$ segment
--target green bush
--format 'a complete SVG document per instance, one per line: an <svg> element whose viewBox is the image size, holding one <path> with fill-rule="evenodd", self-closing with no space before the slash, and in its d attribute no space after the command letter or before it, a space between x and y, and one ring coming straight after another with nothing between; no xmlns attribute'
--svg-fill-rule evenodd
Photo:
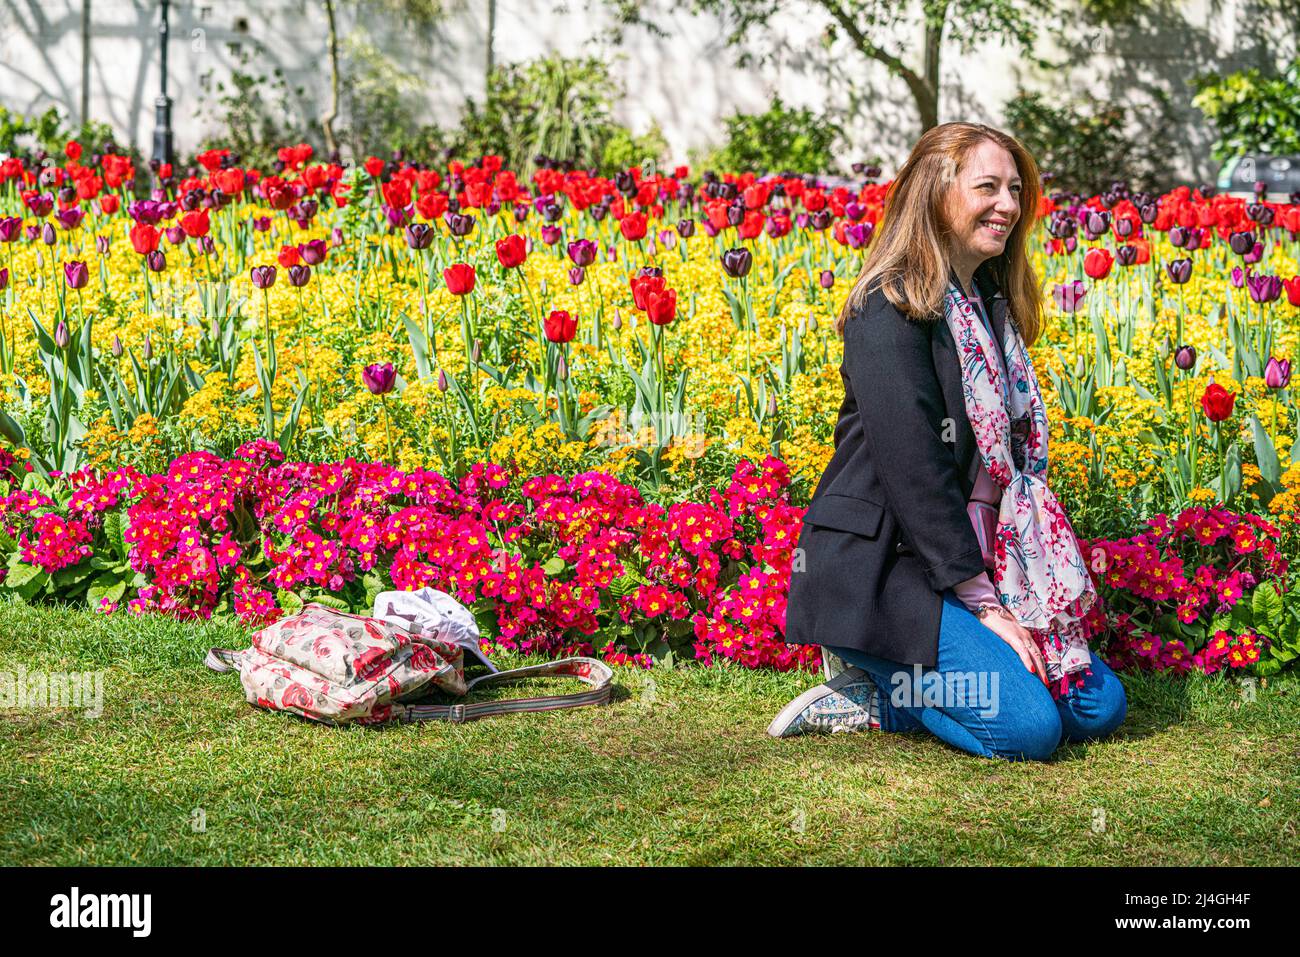
<svg viewBox="0 0 1300 957"><path fill-rule="evenodd" d="M834 147L844 136L843 128L829 116L806 108L797 109L787 108L777 96L766 111L756 114L736 113L724 120L726 138L723 146L703 155L699 160L701 167L730 171L777 172L788 170L800 173L835 173Z"/></svg>
<svg viewBox="0 0 1300 957"><path fill-rule="evenodd" d="M1067 190L1087 195L1099 192L1116 179L1126 179L1133 188L1162 189L1169 174L1167 146L1173 135L1166 96L1159 94L1162 102L1146 114L1150 126L1132 137L1125 127L1130 112L1117 104L1101 103L1090 109L1071 104L1055 106L1041 94L1021 91L1005 105L1006 128L1031 152L1043 172L1053 174L1047 190Z"/></svg>
<svg viewBox="0 0 1300 957"><path fill-rule="evenodd" d="M621 131L612 118L613 104L623 91L604 60L594 57L572 59L551 55L518 64L507 64L495 69L489 81L486 99L481 105L471 100L465 104L459 129L453 134L451 145L457 154L468 159L490 153L501 155L508 166L529 177L535 168L534 157L542 155L561 163L571 163L579 167L599 167L603 161L606 147Z"/></svg>
<svg viewBox="0 0 1300 957"><path fill-rule="evenodd" d="M1226 75L1204 74L1192 81L1197 92L1192 101L1216 129L1217 137L1211 155L1220 162L1244 153L1300 154L1300 57L1296 57L1281 75L1269 76L1254 68Z"/></svg>

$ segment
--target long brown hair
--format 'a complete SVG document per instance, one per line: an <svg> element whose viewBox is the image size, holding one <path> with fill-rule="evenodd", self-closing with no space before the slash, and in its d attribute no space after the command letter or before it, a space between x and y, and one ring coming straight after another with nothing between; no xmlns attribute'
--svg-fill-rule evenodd
<svg viewBox="0 0 1300 957"><path fill-rule="evenodd" d="M983 124L952 122L933 127L922 135L886 193L882 219L860 272L834 324L841 336L847 318L877 285L896 308L916 320L940 316L949 274L949 261L945 239L949 229L944 208L947 192L972 149L987 138L1005 149L1013 158L1021 179L1020 214L1006 242L1003 253L983 263L1008 301L1009 313L1028 346L1036 339L1041 327L1042 293L1027 254L1028 238L1038 216L1041 188L1037 165L1024 146L1013 137Z"/></svg>

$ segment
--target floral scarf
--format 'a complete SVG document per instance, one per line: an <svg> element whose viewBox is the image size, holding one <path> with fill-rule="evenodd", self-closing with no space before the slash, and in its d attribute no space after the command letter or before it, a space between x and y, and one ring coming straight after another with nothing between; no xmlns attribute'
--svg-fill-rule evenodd
<svg viewBox="0 0 1300 957"><path fill-rule="evenodd" d="M1058 699L1090 673L1091 656L1082 620L1098 598L1072 526L1046 481L1048 465L1048 423L1039 386L1022 338L1009 316L1004 325L1002 350L1006 374L1001 373L991 333L959 286L951 282L944 303L944 315L959 352L965 407L985 469L1002 491L995 547L994 586L1002 603L1034 637L1044 655L1051 694Z"/></svg>

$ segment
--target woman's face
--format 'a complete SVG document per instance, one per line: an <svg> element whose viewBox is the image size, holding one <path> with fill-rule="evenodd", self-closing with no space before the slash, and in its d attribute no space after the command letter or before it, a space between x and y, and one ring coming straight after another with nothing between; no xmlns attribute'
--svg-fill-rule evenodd
<svg viewBox="0 0 1300 957"><path fill-rule="evenodd" d="M950 231L951 255L974 268L987 259L1000 255L1004 251L1007 239L1020 214L1021 180L1012 155L991 140L983 140L971 150L949 191L947 207Z"/></svg>

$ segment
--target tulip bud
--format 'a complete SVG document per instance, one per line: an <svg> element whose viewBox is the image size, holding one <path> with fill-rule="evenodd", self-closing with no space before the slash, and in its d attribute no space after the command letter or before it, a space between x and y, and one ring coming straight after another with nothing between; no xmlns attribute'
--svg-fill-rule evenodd
<svg viewBox="0 0 1300 957"><path fill-rule="evenodd" d="M118 335L115 334L111 346L112 355L116 358L120 358L124 352L124 348Z"/></svg>
<svg viewBox="0 0 1300 957"><path fill-rule="evenodd" d="M823 289L833 289L835 276L832 270L827 269L821 271L819 278L819 283Z"/></svg>
<svg viewBox="0 0 1300 957"><path fill-rule="evenodd" d="M61 320L57 324L53 338L56 346L61 349L67 349L70 343L70 336L68 328L65 321Z"/></svg>
<svg viewBox="0 0 1300 957"><path fill-rule="evenodd" d="M395 384L396 374L395 367L390 363L377 363L366 366L362 372L363 382L372 394L382 395L392 391Z"/></svg>
<svg viewBox="0 0 1300 957"><path fill-rule="evenodd" d="M1286 388L1289 383L1291 368L1289 360L1280 360L1274 357L1270 357L1265 370L1265 382L1268 388L1275 390Z"/></svg>
<svg viewBox="0 0 1300 957"><path fill-rule="evenodd" d="M437 387L440 393L446 393L449 387L449 383L445 372L446 371L440 368L437 380Z"/></svg>
<svg viewBox="0 0 1300 957"><path fill-rule="evenodd" d="M153 355L153 350L151 336L147 333L143 343L142 351L143 357L146 361L151 359Z"/></svg>
<svg viewBox="0 0 1300 957"><path fill-rule="evenodd" d="M1174 363L1180 370L1187 371L1191 370L1195 366L1197 355L1193 346L1184 344L1178 347L1174 354Z"/></svg>
<svg viewBox="0 0 1300 957"><path fill-rule="evenodd" d="M482 342L476 338L473 347L471 357L473 362L476 363L480 361Z"/></svg>

